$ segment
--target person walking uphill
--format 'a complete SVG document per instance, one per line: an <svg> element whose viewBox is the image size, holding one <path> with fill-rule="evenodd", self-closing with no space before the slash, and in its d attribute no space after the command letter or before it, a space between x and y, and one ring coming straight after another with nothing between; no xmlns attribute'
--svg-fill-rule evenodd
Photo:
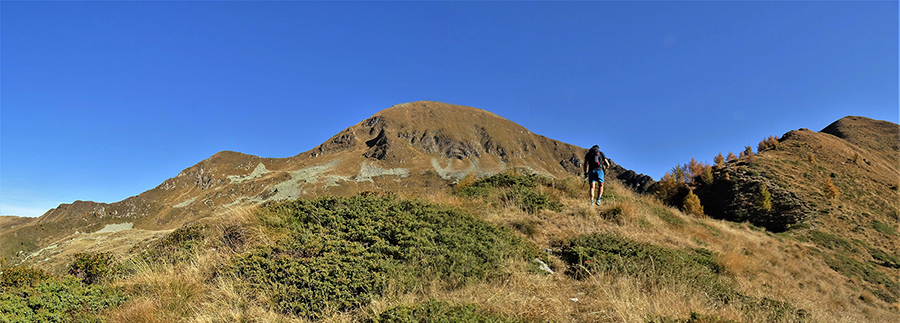
<svg viewBox="0 0 900 323"><path fill-rule="evenodd" d="M600 205L600 202L604 187L604 170L611 165L603 153L596 144L590 148L585 156L583 166L584 177L590 184L590 199L591 205ZM597 184L599 182L599 192L596 196L596 201L594 195Z"/></svg>

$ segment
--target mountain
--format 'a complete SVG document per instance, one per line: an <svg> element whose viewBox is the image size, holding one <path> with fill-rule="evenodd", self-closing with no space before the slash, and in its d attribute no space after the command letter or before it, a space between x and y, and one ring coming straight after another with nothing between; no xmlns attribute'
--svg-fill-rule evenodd
<svg viewBox="0 0 900 323"><path fill-rule="evenodd" d="M671 185L669 178L657 182L616 165L612 169L601 207L586 205L578 173L584 149L547 139L483 110L431 102L415 102L386 109L341 132L311 150L289 158L269 159L232 152L220 152L137 196L112 204L79 201L61 206L36 219L0 217L0 246L12 261L2 266L14 275L3 276L0 320L22 321L39 315L119 322L150 321L266 321L419 322L423 316L444 321L583 322L900 322L900 174L898 162L900 126L861 117L845 117L819 132L801 129L762 142L757 152L705 169L701 179L691 177L678 183L674 201L653 197ZM706 214L678 210L692 190ZM27 264L58 275L84 265L59 278L9 264Z"/></svg>
<svg viewBox="0 0 900 323"><path fill-rule="evenodd" d="M537 135L517 124L482 109L435 102L422 101L395 105L340 132L317 147L289 158L265 158L227 151L221 152L186 169L152 189L119 202L109 204L83 201L60 205L36 219L0 222L0 255L15 262L21 261L30 254L72 234L96 232L109 225L129 223L137 230L170 230L199 219L221 214L250 205L326 194L351 195L361 191L386 191L427 194L432 190L445 190L464 177L471 175L482 177L508 170L517 170L553 177L565 177L579 174L585 149ZM610 171L610 176L617 176L637 190L644 190L654 181L649 177L616 165Z"/></svg>

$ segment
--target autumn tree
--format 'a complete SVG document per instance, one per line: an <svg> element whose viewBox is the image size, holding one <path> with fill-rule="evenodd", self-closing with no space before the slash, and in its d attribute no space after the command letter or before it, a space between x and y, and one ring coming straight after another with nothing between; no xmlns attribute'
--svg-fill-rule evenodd
<svg viewBox="0 0 900 323"><path fill-rule="evenodd" d="M729 162L734 161L738 159L738 157L733 154L734 153L730 151L727 156L727 157L726 161Z"/></svg>
<svg viewBox="0 0 900 323"><path fill-rule="evenodd" d="M772 207L772 201L770 192L769 192L766 184L762 183L759 186L759 193L757 197L757 204L758 208L766 212L771 211Z"/></svg>
<svg viewBox="0 0 900 323"><path fill-rule="evenodd" d="M747 161L752 163L754 160L754 153L751 146L745 146L745 150L742 153L743 156L747 158Z"/></svg>
<svg viewBox="0 0 900 323"><path fill-rule="evenodd" d="M715 164L717 168L721 168L723 167L725 162L725 158L723 157L722 153L719 153L714 159Z"/></svg>
<svg viewBox="0 0 900 323"><path fill-rule="evenodd" d="M757 151L759 152L772 149L777 149L778 141L777 137L771 136L767 137L769 138L764 139L758 144L758 148Z"/></svg>
<svg viewBox="0 0 900 323"><path fill-rule="evenodd" d="M675 196L682 185L684 185L683 181L677 180L676 176L671 172L666 172L664 176L657 182L656 192L655 192L658 197L664 201L669 202L673 196ZM680 169L680 167L676 167L676 169Z"/></svg>
<svg viewBox="0 0 900 323"><path fill-rule="evenodd" d="M687 180L685 180L685 175L684 168L680 165L675 166L672 171L675 181L679 183L683 183Z"/></svg>
<svg viewBox="0 0 900 323"><path fill-rule="evenodd" d="M824 184L824 190L827 197L831 199L835 199L840 193L838 189L833 183L831 179L832 178L826 178L826 180Z"/></svg>
<svg viewBox="0 0 900 323"><path fill-rule="evenodd" d="M779 140L778 138L774 136L771 136L767 139L768 145L771 149L776 149L778 148Z"/></svg>
<svg viewBox="0 0 900 323"><path fill-rule="evenodd" d="M710 185L713 184L714 178L712 171L712 167L708 165L706 165L703 169L702 173L701 173L700 177L702 184L706 185Z"/></svg>
<svg viewBox="0 0 900 323"><path fill-rule="evenodd" d="M701 205L699 197L690 189L684 200L684 206L683 210L685 213L699 217L704 217L704 210L702 205Z"/></svg>

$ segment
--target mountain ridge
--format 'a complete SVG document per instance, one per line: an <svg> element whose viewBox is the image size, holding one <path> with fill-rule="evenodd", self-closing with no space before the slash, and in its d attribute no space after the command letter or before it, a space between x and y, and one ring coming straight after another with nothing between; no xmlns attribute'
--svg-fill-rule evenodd
<svg viewBox="0 0 900 323"><path fill-rule="evenodd" d="M30 221L16 221L16 225L0 225L5 237L0 256L22 258L20 251L32 253L74 232L95 232L110 224L131 222L135 229L164 230L176 228L186 223L241 207L272 201L287 200L324 194L351 195L361 191L377 190L408 192L416 195L432 189L445 190L466 176L482 177L513 169L554 177L579 176L584 149L538 135L515 123L482 109L429 101L418 101L394 105L339 132L318 146L290 157L266 158L233 151L221 151L187 168L153 188L118 202L106 203L79 201L63 204ZM653 179L616 165L610 171L610 177L622 175L626 183L638 189L648 187ZM30 241L15 247L12 241L23 238Z"/></svg>

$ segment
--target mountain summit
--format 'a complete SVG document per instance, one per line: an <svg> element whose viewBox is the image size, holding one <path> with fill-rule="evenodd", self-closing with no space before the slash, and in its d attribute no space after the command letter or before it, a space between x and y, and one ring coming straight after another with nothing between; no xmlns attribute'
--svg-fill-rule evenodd
<svg viewBox="0 0 900 323"><path fill-rule="evenodd" d="M511 168L525 168L537 173L552 176L561 176L578 173L581 165L579 158L584 149L533 134L525 128L485 110L436 102L421 101L396 105L377 114L341 132L303 156L318 157L352 154L374 164L394 167L403 165L424 170L430 168L446 180L459 179L473 172L480 174L491 174ZM364 160L347 156L355 162L363 162Z"/></svg>

